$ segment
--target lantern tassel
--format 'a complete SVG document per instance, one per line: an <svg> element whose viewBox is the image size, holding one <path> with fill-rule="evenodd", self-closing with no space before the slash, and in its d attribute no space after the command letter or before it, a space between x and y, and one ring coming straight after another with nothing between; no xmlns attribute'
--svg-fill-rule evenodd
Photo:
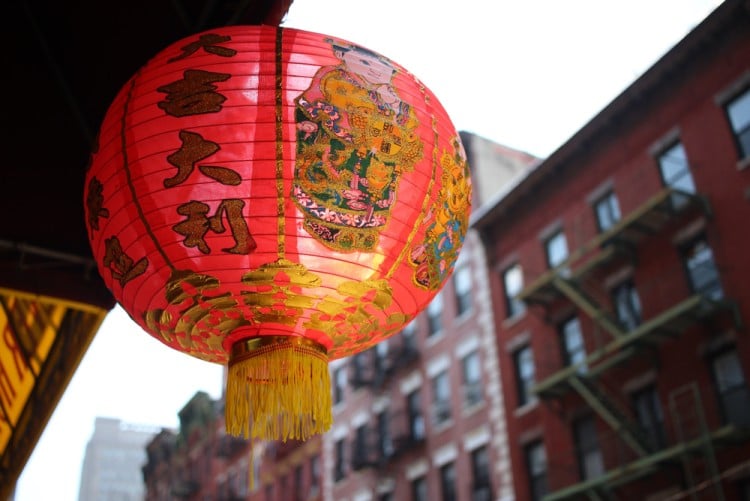
<svg viewBox="0 0 750 501"><path fill-rule="evenodd" d="M325 433L332 424L330 379L326 351L322 345L304 338L289 336L263 336L241 341L233 345L228 371L226 394L226 425L228 434L248 438L285 441L289 439L305 440L316 434Z"/></svg>

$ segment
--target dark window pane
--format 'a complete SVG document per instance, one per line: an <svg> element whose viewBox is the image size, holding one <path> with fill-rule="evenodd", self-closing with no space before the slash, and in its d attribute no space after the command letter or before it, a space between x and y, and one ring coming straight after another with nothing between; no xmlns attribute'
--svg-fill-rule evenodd
<svg viewBox="0 0 750 501"><path fill-rule="evenodd" d="M448 463L440 468L441 493L443 501L456 501L456 490L455 486L456 482L456 473L454 463Z"/></svg>
<svg viewBox="0 0 750 501"><path fill-rule="evenodd" d="M712 367L716 388L721 405L724 421L745 427L750 426L750 393L738 355L736 350L730 350L715 356L712 361Z"/></svg>
<svg viewBox="0 0 750 501"><path fill-rule="evenodd" d="M442 321L441 317L443 309L442 294L438 293L428 305L427 310L429 329L428 335L432 336L442 331Z"/></svg>
<svg viewBox="0 0 750 501"><path fill-rule="evenodd" d="M691 287L694 292L706 295L709 298L717 300L723 298L723 291L721 286L719 274L713 256L713 252L705 239L701 238L686 248L684 256L685 264L688 274Z"/></svg>
<svg viewBox="0 0 750 501"><path fill-rule="evenodd" d="M464 401L466 406L472 406L482 401L481 366L478 351L474 351L465 356L462 361L464 385Z"/></svg>
<svg viewBox="0 0 750 501"><path fill-rule="evenodd" d="M428 501L427 483L425 477L420 477L412 481L412 499L415 501Z"/></svg>
<svg viewBox="0 0 750 501"><path fill-rule="evenodd" d="M532 351L531 347L527 346L517 351L514 356L517 381L517 389L519 404L521 406L531 401L533 395L531 389L534 384L535 371Z"/></svg>
<svg viewBox="0 0 750 501"><path fill-rule="evenodd" d="M545 243L548 266L551 268L558 266L566 260L568 256L568 249L565 235L561 230L549 238Z"/></svg>
<svg viewBox="0 0 750 501"><path fill-rule="evenodd" d="M467 263L464 263L456 269L453 278L454 288L456 300L457 315L462 315L471 309L471 295L472 283L471 270Z"/></svg>
<svg viewBox="0 0 750 501"><path fill-rule="evenodd" d="M576 316L561 324L561 332L564 350L564 359L567 366L581 363L581 372L586 372L585 362L586 356L585 346L579 320Z"/></svg>
<svg viewBox="0 0 750 501"><path fill-rule="evenodd" d="M632 282L626 282L616 287L613 291L613 300L615 312L620 325L627 331L635 329L642 321L641 305L639 297L636 289Z"/></svg>
<svg viewBox="0 0 750 501"><path fill-rule="evenodd" d="M599 447L596 432L595 422L591 416L577 420L574 424L574 437L577 448L580 473L583 479L591 479L600 476L605 472L603 456Z"/></svg>
<svg viewBox="0 0 750 501"><path fill-rule="evenodd" d="M548 493L547 480L547 462L546 453L542 442L535 442L525 447L525 456L529 480L532 501L539 501Z"/></svg>
<svg viewBox="0 0 750 501"><path fill-rule="evenodd" d="M661 407L655 387L649 386L633 394L633 404L637 421L646 434L654 450L663 448L666 443L666 438L664 428L664 420Z"/></svg>
<svg viewBox="0 0 750 501"><path fill-rule="evenodd" d="M739 150L741 159L750 156L750 88L729 103L726 109L736 140Z"/></svg>
<svg viewBox="0 0 750 501"><path fill-rule="evenodd" d="M609 192L609 193L597 201L595 205L595 210L599 231L605 231L612 227L621 219L621 215L617 198L613 192Z"/></svg>

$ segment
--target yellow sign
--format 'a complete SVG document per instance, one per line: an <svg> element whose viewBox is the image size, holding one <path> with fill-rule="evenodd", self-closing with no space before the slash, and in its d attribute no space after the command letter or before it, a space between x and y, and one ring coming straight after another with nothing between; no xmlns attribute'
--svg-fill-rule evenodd
<svg viewBox="0 0 750 501"><path fill-rule="evenodd" d="M94 306L0 287L0 499L6 499L11 489L84 353L106 314L106 310Z"/></svg>
<svg viewBox="0 0 750 501"><path fill-rule="evenodd" d="M4 451L25 405L29 398L54 340L66 307L59 305L50 305L18 299L17 297L6 297L0 309L0 380L0 451Z"/></svg>

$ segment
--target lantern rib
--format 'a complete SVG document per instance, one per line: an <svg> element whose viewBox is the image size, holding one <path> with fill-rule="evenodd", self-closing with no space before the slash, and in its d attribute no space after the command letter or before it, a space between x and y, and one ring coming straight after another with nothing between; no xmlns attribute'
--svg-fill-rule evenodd
<svg viewBox="0 0 750 501"><path fill-rule="evenodd" d="M150 225L144 214L143 209L139 202L139 198L132 179L128 157L127 148L126 128L130 102L131 102L136 80L140 74L140 70L131 80L125 101L123 105L123 111L121 119L120 137L121 143L121 151L123 159L123 167L132 201L137 211L139 218L143 224L145 230L148 234L150 239L154 242L155 247L162 257L169 268L174 272L175 268L169 258L162 248L161 244L154 234Z"/></svg>

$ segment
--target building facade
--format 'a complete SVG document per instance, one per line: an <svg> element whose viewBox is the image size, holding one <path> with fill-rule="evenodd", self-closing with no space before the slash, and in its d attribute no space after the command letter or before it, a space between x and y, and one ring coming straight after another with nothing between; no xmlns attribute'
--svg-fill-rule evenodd
<svg viewBox="0 0 750 501"><path fill-rule="evenodd" d="M669 500L685 499L750 500L750 344L747 328L750 315L750 5L747 1L728 0L569 140L509 191L474 215L473 224L486 243L493 299L510 451L517 500L612 499Z"/></svg>
<svg viewBox="0 0 750 501"><path fill-rule="evenodd" d="M143 499L145 488L141 475L141 468L146 461L145 444L151 440L157 430L145 427L126 424L117 419L98 417L95 421L94 432L87 446L82 469L79 493L79 501L139 501Z"/></svg>

